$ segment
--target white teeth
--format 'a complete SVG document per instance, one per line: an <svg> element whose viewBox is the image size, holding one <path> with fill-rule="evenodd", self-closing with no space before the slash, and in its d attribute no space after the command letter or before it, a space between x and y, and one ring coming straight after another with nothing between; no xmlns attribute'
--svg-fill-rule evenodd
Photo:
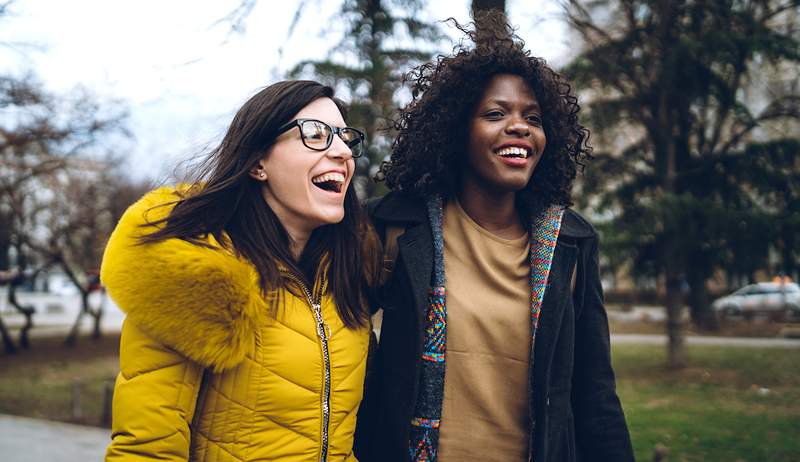
<svg viewBox="0 0 800 462"><path fill-rule="evenodd" d="M497 155L504 156L514 156L526 158L529 156L530 152L528 149L517 147L509 147L501 149L497 153Z"/></svg>
<svg viewBox="0 0 800 462"><path fill-rule="evenodd" d="M346 177L340 173L332 172L330 173L325 173L312 178L312 183L322 183L329 182L344 183Z"/></svg>

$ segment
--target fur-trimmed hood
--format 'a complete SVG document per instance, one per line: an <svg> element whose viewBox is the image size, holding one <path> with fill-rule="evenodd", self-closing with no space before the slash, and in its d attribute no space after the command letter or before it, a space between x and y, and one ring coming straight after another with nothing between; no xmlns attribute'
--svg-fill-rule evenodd
<svg viewBox="0 0 800 462"><path fill-rule="evenodd" d="M160 188L147 194L126 211L111 236L104 254L101 270L101 279L115 303L127 314L127 320L134 323L155 339L205 367L210 367L218 372L235 366L255 349L255 333L261 316L267 311L256 270L250 263L218 245L213 238L209 238L210 249L178 239L171 239L149 244L138 244L138 238L154 231L158 227L148 224L167 216L180 196L176 188Z"/></svg>

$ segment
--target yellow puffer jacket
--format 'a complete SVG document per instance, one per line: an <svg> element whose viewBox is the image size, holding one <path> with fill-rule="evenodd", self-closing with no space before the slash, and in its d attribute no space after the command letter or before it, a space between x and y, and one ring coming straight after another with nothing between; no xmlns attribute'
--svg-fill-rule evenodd
<svg viewBox="0 0 800 462"><path fill-rule="evenodd" d="M104 257L101 276L112 298L127 314L121 337L120 369L114 393L112 442L105 457L110 462L150 460L179 461L355 461L352 451L356 415L362 397L369 340L369 328L353 330L344 327L330 294L323 295L319 312L325 324L320 337L314 310L306 297L293 295L289 290L277 290L263 298L254 267L210 239L211 248L205 248L176 239L136 246L136 237L154 230L139 226L167 215L176 196L173 189L164 188L151 192L127 210L110 239ZM325 292L326 282L319 276L313 292Z"/></svg>

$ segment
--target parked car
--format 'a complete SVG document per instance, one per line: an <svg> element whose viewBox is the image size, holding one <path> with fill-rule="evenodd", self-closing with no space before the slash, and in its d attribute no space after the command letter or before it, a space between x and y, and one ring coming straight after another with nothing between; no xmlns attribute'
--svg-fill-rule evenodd
<svg viewBox="0 0 800 462"><path fill-rule="evenodd" d="M757 314L764 314L772 317L779 318L784 316L795 319L800 319L800 286L795 283L786 283L767 282L748 285L728 295L715 300L712 305L716 312L722 317L741 316L749 319Z"/></svg>

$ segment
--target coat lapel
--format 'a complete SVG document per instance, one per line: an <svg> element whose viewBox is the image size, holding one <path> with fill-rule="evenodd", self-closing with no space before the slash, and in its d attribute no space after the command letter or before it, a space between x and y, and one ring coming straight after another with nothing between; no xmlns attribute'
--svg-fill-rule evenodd
<svg viewBox="0 0 800 462"><path fill-rule="evenodd" d="M540 324L537 332L535 350L534 369L545 372L549 369L565 309L568 305L572 294L571 282L573 269L576 262L577 248L559 240L556 247L541 310Z"/></svg>
<svg viewBox="0 0 800 462"><path fill-rule="evenodd" d="M408 229L398 239L399 258L404 262L403 267L410 283L420 321L424 321L427 315L428 295L430 287L433 262L433 245L430 225L425 221Z"/></svg>
<svg viewBox="0 0 800 462"><path fill-rule="evenodd" d="M374 213L375 217L390 225L405 227L405 232L398 237L398 262L397 269L403 268L409 281L418 318L423 326L427 315L428 297L433 267L433 240L424 200L397 193L390 193L377 204ZM577 246L559 239L555 250L547 288L544 296L539 328L537 334L535 354L540 365L544 364L548 368L552 357L567 300L571 295L571 283L572 273L577 257ZM574 222L574 217L565 215L560 234L569 241L583 234L583 229Z"/></svg>

